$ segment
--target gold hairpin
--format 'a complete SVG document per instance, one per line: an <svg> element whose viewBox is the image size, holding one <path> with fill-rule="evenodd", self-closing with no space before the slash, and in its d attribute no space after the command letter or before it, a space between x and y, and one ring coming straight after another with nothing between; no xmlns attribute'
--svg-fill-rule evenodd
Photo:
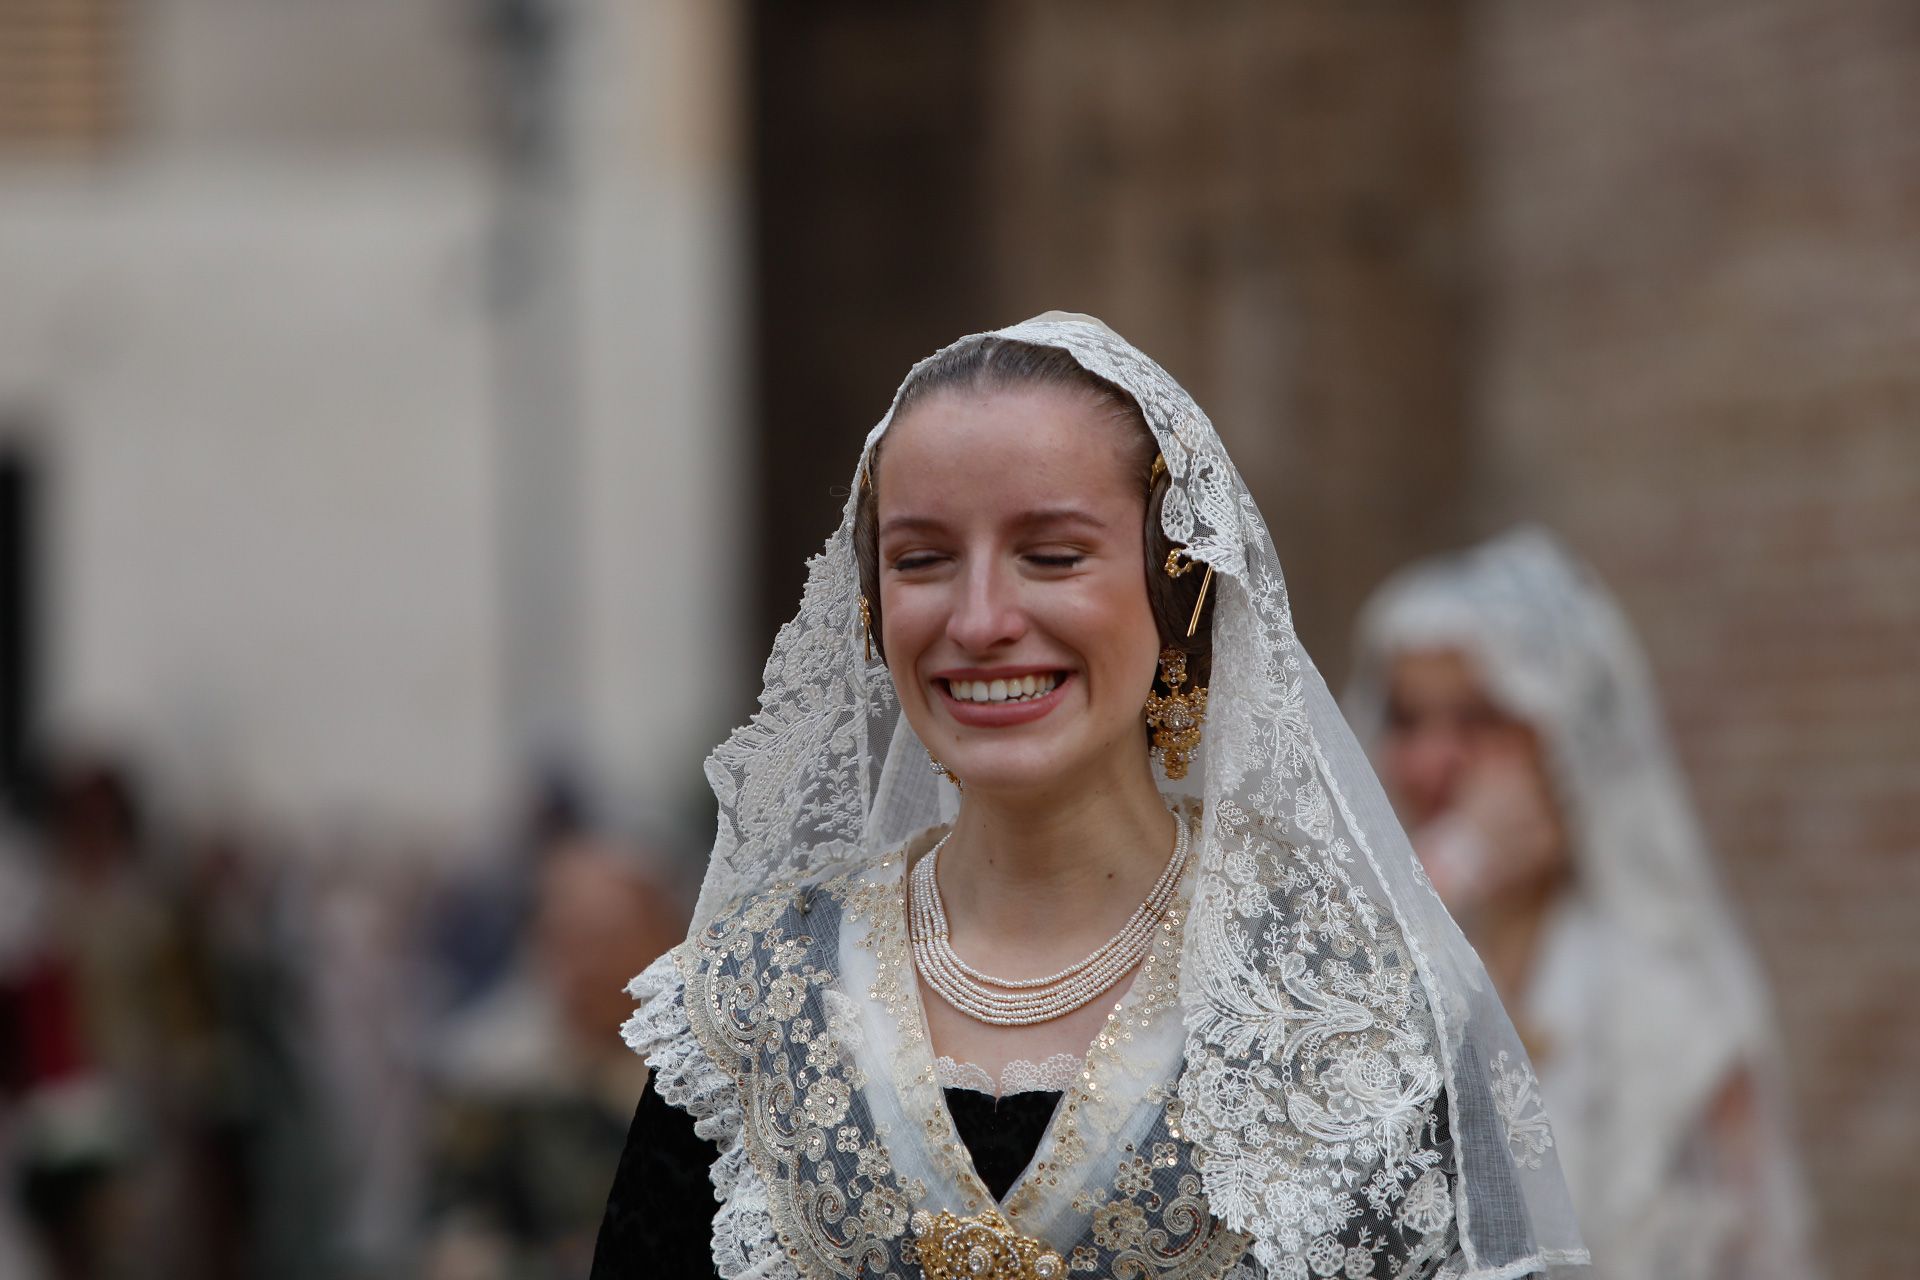
<svg viewBox="0 0 1920 1280"><path fill-rule="evenodd" d="M1175 547L1169 551L1163 568L1169 577L1176 579L1183 576L1201 562L1196 561L1185 547ZM1202 585L1186 633L1189 639L1195 635L1203 606L1207 597L1213 575L1213 566L1206 562Z"/></svg>
<svg viewBox="0 0 1920 1280"><path fill-rule="evenodd" d="M1213 567L1208 563L1203 579L1201 588L1185 635L1190 639L1195 635L1200 618L1201 611L1205 603L1213 575Z"/></svg>

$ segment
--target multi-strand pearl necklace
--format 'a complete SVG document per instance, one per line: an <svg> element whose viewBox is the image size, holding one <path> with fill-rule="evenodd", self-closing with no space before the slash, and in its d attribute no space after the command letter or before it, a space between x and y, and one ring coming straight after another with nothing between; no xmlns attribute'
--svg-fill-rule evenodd
<svg viewBox="0 0 1920 1280"><path fill-rule="evenodd" d="M916 968L928 985L957 1011L980 1022L1004 1026L1025 1026L1053 1020L1086 1006L1108 990L1143 960L1152 944L1154 932L1174 900L1188 858L1189 832L1185 817L1177 815L1177 831L1173 855L1152 890L1117 934L1086 958L1050 976L1032 979L1005 979L985 974L964 962L951 947L948 921L936 882L937 858L948 837L944 837L913 869L909 893L909 928Z"/></svg>

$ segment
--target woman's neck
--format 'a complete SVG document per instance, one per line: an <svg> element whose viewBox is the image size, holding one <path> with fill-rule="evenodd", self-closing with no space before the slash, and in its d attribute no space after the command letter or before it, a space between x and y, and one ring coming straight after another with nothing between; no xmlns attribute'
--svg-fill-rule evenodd
<svg viewBox="0 0 1920 1280"><path fill-rule="evenodd" d="M1007 958L1003 976L1020 976L1020 959L1043 965L1065 952L1070 960L1106 940L1138 906L1165 867L1174 847L1175 823L1146 768L1138 778L1076 789L1068 794L1006 796L981 794L967 795L939 862L939 887L958 949L990 952ZM988 968L1001 972L998 960Z"/></svg>

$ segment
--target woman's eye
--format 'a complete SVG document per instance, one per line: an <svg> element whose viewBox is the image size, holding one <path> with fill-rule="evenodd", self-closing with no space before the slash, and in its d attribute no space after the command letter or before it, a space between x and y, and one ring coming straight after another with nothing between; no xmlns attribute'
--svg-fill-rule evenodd
<svg viewBox="0 0 1920 1280"><path fill-rule="evenodd" d="M1085 558L1081 553L1058 552L1060 553L1031 554L1028 558L1031 562L1046 568L1072 568L1081 563Z"/></svg>
<svg viewBox="0 0 1920 1280"><path fill-rule="evenodd" d="M894 559L891 566L898 572L909 572L929 567L937 563L941 557L932 553L911 553Z"/></svg>

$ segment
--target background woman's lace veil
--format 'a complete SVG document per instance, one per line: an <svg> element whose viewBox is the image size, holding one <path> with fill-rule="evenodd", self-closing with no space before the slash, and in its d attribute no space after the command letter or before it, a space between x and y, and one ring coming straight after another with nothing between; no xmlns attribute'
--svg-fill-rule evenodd
<svg viewBox="0 0 1920 1280"><path fill-rule="evenodd" d="M1402 1194L1380 1171L1424 1158L1416 1127L1442 1088L1459 1174L1451 1187L1430 1179L1397 1210L1429 1221L1453 1211L1466 1275L1493 1280L1584 1259L1530 1064L1478 961L1426 881L1360 747L1295 635L1280 565L1266 525L1207 417L1164 370L1095 319L1056 311L998 332L997 336L1061 349L1135 398L1172 472L1162 516L1166 533L1214 568L1212 692L1204 746L1186 780L1162 790L1204 798L1197 879L1180 976L1188 1048L1179 1090L1182 1130L1203 1154L1205 1193L1216 1217L1256 1238L1256 1254L1271 1275L1301 1280L1336 1260L1306 1256L1311 1243L1355 1216L1359 1202ZM705 769L720 805L717 836L693 922L697 931L745 893L868 861L949 815L951 803L899 709L886 668L864 658L852 537L857 479L839 527L811 563L799 614L781 630L766 665L759 713L711 754ZM869 434L854 477L891 422L892 411Z"/></svg>
<svg viewBox="0 0 1920 1280"><path fill-rule="evenodd" d="M1791 1143L1777 1041L1757 964L1735 927L1665 733L1650 672L1625 616L1596 577L1546 530L1524 526L1480 546L1404 568L1380 588L1362 611L1346 708L1358 733L1371 744L1385 732L1390 662L1404 651L1448 648L1469 657L1495 703L1539 732L1556 796L1566 810L1581 896L1639 961L1611 978L1623 988L1606 1026L1589 1026L1584 1042L1607 1105L1593 1109L1593 1152L1563 1153L1581 1173L1583 1210L1678 1199L1682 1146L1729 1075L1744 1070L1756 1092L1750 1168L1743 1173L1759 1190L1738 1224L1744 1276L1812 1276L1805 1252L1805 1197ZM1622 1230L1645 1230L1612 1213L1599 1218Z"/></svg>

